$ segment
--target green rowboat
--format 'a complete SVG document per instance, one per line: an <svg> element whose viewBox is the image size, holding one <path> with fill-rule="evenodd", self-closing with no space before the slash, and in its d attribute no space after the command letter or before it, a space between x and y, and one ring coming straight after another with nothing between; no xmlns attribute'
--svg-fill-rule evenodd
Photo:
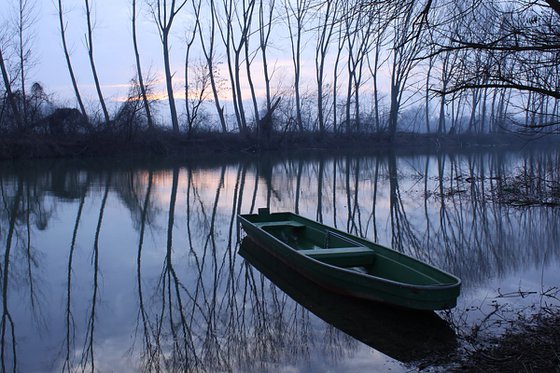
<svg viewBox="0 0 560 373"><path fill-rule="evenodd" d="M312 281L323 287L344 295L419 310L437 310L454 308L459 295L461 282L458 278L423 262L390 249L289 212L269 213L268 209L259 209L259 213L239 215L238 219L247 235L279 260Z"/></svg>
<svg viewBox="0 0 560 373"><path fill-rule="evenodd" d="M429 358L434 361L438 356L445 357L457 349L457 337L451 326L433 311L416 310L388 305L350 297L335 293L324 288L313 282L279 261L265 249L246 236L241 242L238 252L244 259L277 287L299 304L324 321L357 340L368 345L394 359L407 363Z"/></svg>

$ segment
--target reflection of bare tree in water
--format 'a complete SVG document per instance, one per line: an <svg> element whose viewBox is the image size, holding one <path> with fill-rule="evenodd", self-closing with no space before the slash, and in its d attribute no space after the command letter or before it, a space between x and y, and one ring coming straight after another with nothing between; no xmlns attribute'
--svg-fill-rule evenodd
<svg viewBox="0 0 560 373"><path fill-rule="evenodd" d="M192 360L196 355L191 332L185 311L185 304L182 296L182 292L185 288L179 279L173 264L173 236L175 213L179 175L179 169L175 167L173 170L173 175L169 208L167 231L167 248L163 271L160 280L162 288L162 293L161 312L159 318L162 324L166 316L170 328L171 338L171 349L170 353L171 359L166 359L166 364L172 371L179 370L183 370L196 365L196 360Z"/></svg>
<svg viewBox="0 0 560 373"><path fill-rule="evenodd" d="M558 209L516 209L499 202L495 192L504 189L504 175L512 173L511 161L506 159L500 154L490 157L480 154L469 154L461 157L447 156L442 155L437 157L437 189L431 192L425 179L424 201L427 232L421 240L423 247L430 248L433 260L471 283L475 283L488 277L503 276L507 273L526 267L531 263L542 263L542 248L550 247L549 234L543 234L542 224L551 224L550 232L556 232L558 221L554 216L558 214ZM543 164L543 159L536 158L534 162ZM523 161L526 166L530 165L527 160L533 157L529 157ZM426 179L430 173L426 164ZM432 207L429 214L427 207L428 203ZM438 212L437 217L433 214L434 210Z"/></svg>
<svg viewBox="0 0 560 373"><path fill-rule="evenodd" d="M286 295L266 280L264 276L246 263L242 267L241 277L243 282L239 284L238 291L244 294L240 306L243 311L241 329L244 333L244 339L239 341L241 347L237 353L236 359L242 366L256 371L260 363L264 365L267 361L280 362L287 358L286 353L291 354L290 363L294 363L298 359L305 359L309 353L309 346L315 343L315 336L310 327L309 313L297 303L293 303Z"/></svg>
<svg viewBox="0 0 560 373"><path fill-rule="evenodd" d="M72 372L73 370L71 358L71 354L74 344L75 321L72 312L72 282L73 264L78 228L79 226L85 200L85 191L80 198L78 210L76 217L72 235L71 243L69 251L67 270L67 294L65 316L65 321L66 333L65 337L66 353L62 369L63 372Z"/></svg>
<svg viewBox="0 0 560 373"><path fill-rule="evenodd" d="M91 303L91 307L89 313L87 330L80 365L84 368L89 364L92 372L95 372L95 365L94 342L96 315L99 286L99 241L105 208L109 192L111 180L111 173L109 173L105 182L105 190L102 199L95 233L92 259L93 265L93 290Z"/></svg>
<svg viewBox="0 0 560 373"><path fill-rule="evenodd" d="M374 242L377 242L379 238L378 235L376 209L377 211L377 199L379 184L379 168L380 162L379 158L376 158L375 163L375 168L373 180L373 185L372 204L371 213L366 224L368 228L371 224L373 227L373 236L372 238ZM365 235L367 236L368 232L366 230Z"/></svg>
<svg viewBox="0 0 560 373"><path fill-rule="evenodd" d="M351 184L350 182L352 170L351 163L351 158L347 156L345 167L345 184L346 194L347 216L347 222L346 231L353 234L359 234L355 218L353 206L352 194L357 198L358 188L354 187L354 194L352 191ZM357 174L356 177L357 180Z"/></svg>
<svg viewBox="0 0 560 373"><path fill-rule="evenodd" d="M332 191L332 196L333 216L333 224L335 228L338 228L337 220L337 197L336 199L337 193L337 160L336 158L332 160L333 174L333 179L332 184L333 182Z"/></svg>
<svg viewBox="0 0 560 373"><path fill-rule="evenodd" d="M301 183L303 167L303 162L304 161L300 160L297 162L296 181L295 193L294 210L296 214L300 213L299 209L300 205L300 197L302 192L301 189Z"/></svg>
<svg viewBox="0 0 560 373"><path fill-rule="evenodd" d="M129 210L136 233L137 324L140 364L143 371L228 371L269 367L268 362L283 363L305 358L321 347L334 361L344 354L351 354L357 346L355 341L325 325L315 328L316 320L236 255L241 234L235 218L238 213L250 212L266 204L273 209L292 208L313 218L342 226L359 235L392 242L394 247L448 269L473 283L534 262L544 262L557 254L559 211L552 209L515 209L492 201L492 193L508 185L499 176L511 172L510 160L485 155L437 156L402 159L391 155L383 157L353 157L275 160L262 157L258 163L242 162L234 166L221 164L218 169L173 168L159 180L155 171L128 170L104 174L93 171L85 173L74 184L86 185L80 190L63 191L58 194L75 198L68 228L73 227L67 258L64 351L62 371L89 370L100 366L101 354L96 339L100 340L99 305L103 298L99 288L103 255L100 245L110 221L105 209L111 195ZM15 357L15 328L10 315L15 312L15 303L8 304L18 284L13 278L29 278L30 297L25 296L26 306L37 307L38 282L32 280L38 273L31 243L35 245L33 223L41 230L48 226L43 218L49 211L40 187L35 187L24 178L1 185L3 207L0 212L2 244L5 249L1 275L3 282L2 353L4 370L12 370L12 364L23 365ZM79 264L79 241L87 216L86 191L92 180L101 185L99 212L91 229L95 234L91 255L93 291L87 294L87 325L75 324L80 276L72 273ZM537 164L547 159L528 157L521 165L528 175L536 175L546 169ZM163 252L153 248L147 238L150 228L162 226ZM168 186L169 201L162 202L157 194L158 180ZM161 271L151 272L150 259L161 253ZM81 357L75 358L76 335L85 337ZM417 198L415 187L417 182L423 199ZM534 246L549 247L545 254ZM417 179L412 174L423 174L424 179ZM58 211L55 200L51 211ZM386 230L381 222L389 222Z"/></svg>
<svg viewBox="0 0 560 373"><path fill-rule="evenodd" d="M204 362L208 364L218 366L222 363L222 347L218 340L219 327L218 323L220 310L218 288L220 280L220 265L218 259L217 233L216 228L217 210L220 197L221 186L223 186L226 169L222 167L219 184L215 194L215 197L211 212L210 221L204 247L202 259L197 267L198 271L198 285L204 290L198 294L203 296L202 301L204 306L203 311L207 316L205 326L203 332L203 356ZM211 284L204 284L204 275L206 268L211 272ZM234 202L239 181L240 169L237 172L234 195ZM232 203L232 208L235 212L235 203ZM222 267L227 261L222 260ZM227 349L227 343L224 344Z"/></svg>
<svg viewBox="0 0 560 373"><path fill-rule="evenodd" d="M258 193L259 177L259 167L255 167L254 178L254 186L251 200L251 204L249 210L250 214L254 211L255 211ZM265 207L270 208L269 204ZM269 202L268 198L266 202Z"/></svg>
<svg viewBox="0 0 560 373"><path fill-rule="evenodd" d="M254 177L262 179L265 183L266 187L266 207L270 207L273 193L277 198L278 196L276 191L273 187L272 179L273 175L273 165L268 157L264 157L258 159L257 166L257 175Z"/></svg>
<svg viewBox="0 0 560 373"><path fill-rule="evenodd" d="M368 236L370 226L373 226L373 239L378 240L376 210L379 176L379 160L377 157L374 167L370 167L370 163L365 159L358 157L346 157L342 169L344 180L345 199L347 212L346 219L346 231L353 234L363 237ZM333 214L336 214L336 176L333 180ZM333 170L336 174L337 164L336 159L333 163ZM369 170L373 170L373 175L368 174ZM371 205L371 212L367 212Z"/></svg>
<svg viewBox="0 0 560 373"><path fill-rule="evenodd" d="M9 299L16 294L19 300L29 300L26 308L36 328L44 331L47 325L42 312L40 300L41 290L35 269L40 265L34 245L33 227L45 230L51 213L44 203L44 181L37 177L30 177L26 169L14 177L6 180L0 175L0 202L2 206L0 210L0 238L3 238L2 245L4 249L4 260L0 269L0 278L2 282L2 317L0 321L1 335L1 360L2 371L13 370L19 370L16 341L16 326L13 319Z"/></svg>
<svg viewBox="0 0 560 373"><path fill-rule="evenodd" d="M11 258L12 242L20 209L22 203L24 187L21 176L18 180L16 194L10 206L4 192L3 184L1 182L2 190L2 198L4 202L4 207L9 219L4 256L4 260L2 268L2 307L1 330L1 362L2 372L7 372L6 359L7 361L6 352L11 344L12 364L13 373L17 371L17 361L16 344L15 325L10 312L8 301L8 296L10 272L10 262ZM12 338L7 340L8 332Z"/></svg>
<svg viewBox="0 0 560 373"><path fill-rule="evenodd" d="M429 197L432 193L430 188L428 185L429 175L429 171L430 157L426 157L425 161L424 172L423 200L424 202L424 220L426 225L425 232L426 232L425 237L428 242L431 240L431 233L432 227L429 210L429 202L428 204ZM430 251L430 248L427 249Z"/></svg>
<svg viewBox="0 0 560 373"><path fill-rule="evenodd" d="M150 200L152 192L153 180L153 172L150 170L147 183L148 183L144 201L140 207L141 209L140 228L137 255L137 285L139 304L139 315L142 325L142 332L144 347L142 354L142 359L147 371L159 371L160 369L158 354L159 350L156 342L159 337L156 332L155 337L152 337L152 333L155 329L157 331L150 321L146 310L142 284L142 252L144 241L145 232L150 204Z"/></svg>
<svg viewBox="0 0 560 373"><path fill-rule="evenodd" d="M422 251L422 246L418 239L418 236L408 218L399 186L399 182L396 158L395 153L390 153L388 159L389 184L390 190L390 212L392 247L396 250L409 254L416 255Z"/></svg>
<svg viewBox="0 0 560 373"><path fill-rule="evenodd" d="M324 181L324 160L322 157L319 161L317 176L317 203L316 216L316 220L322 223L323 221L323 191L324 185L323 187Z"/></svg>
<svg viewBox="0 0 560 373"><path fill-rule="evenodd" d="M209 200L207 191L203 195L194 179L192 170L188 170L186 193L186 228L189 263L187 275L189 282L184 282L181 271L176 272L172 255L174 251L173 226L182 224L175 217L183 216L176 206L178 183L178 170L174 170L169 207L167 238L167 251L157 297L161 297L160 308L156 315L152 315L145 309L147 305L142 290L142 272L137 271L140 302L139 328L144 334L142 368L147 371L157 371L161 369L176 371L195 369L199 371L230 371L245 367L254 368L261 361L287 361L295 353L301 357L307 355L309 346L326 335L330 338L328 345L334 347L333 355L339 355L346 345L336 332L330 331L320 337L310 328L309 312L290 301L288 297L270 284L250 266L241 265L237 254L239 234L236 216L242 207L247 168L247 164L240 164L235 175L235 183L230 201L224 201L222 192L227 168L221 168L217 189L213 195L211 207L206 206ZM139 256L142 251L142 225L140 225L140 237ZM219 207L225 203L230 206L227 210ZM143 205L149 205L147 196Z"/></svg>

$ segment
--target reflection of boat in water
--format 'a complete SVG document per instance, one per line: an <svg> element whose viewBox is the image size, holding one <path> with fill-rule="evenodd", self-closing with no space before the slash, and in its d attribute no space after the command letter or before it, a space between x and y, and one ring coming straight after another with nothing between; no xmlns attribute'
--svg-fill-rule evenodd
<svg viewBox="0 0 560 373"><path fill-rule="evenodd" d="M423 262L393 250L291 213L269 213L268 209L259 209L259 214L240 215L239 220L247 234L273 255L309 279L326 288L346 295L414 309L425 310L447 309L455 306L461 283L458 278Z"/></svg>
<svg viewBox="0 0 560 373"><path fill-rule="evenodd" d="M356 339L393 358L402 362L411 362L434 356L447 356L456 346L455 334L448 324L432 311L420 311L401 308L344 296L327 290L304 277L287 266L279 264L276 258L247 236L241 243L239 254L290 297L326 322Z"/></svg>

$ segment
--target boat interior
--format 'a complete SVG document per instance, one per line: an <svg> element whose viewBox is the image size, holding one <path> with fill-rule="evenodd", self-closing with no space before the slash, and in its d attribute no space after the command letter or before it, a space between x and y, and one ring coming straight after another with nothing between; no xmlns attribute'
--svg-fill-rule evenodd
<svg viewBox="0 0 560 373"><path fill-rule="evenodd" d="M376 257L374 250L364 245L349 238L332 231L315 229L295 221L279 221L275 222L260 223L261 228L300 252L308 256L326 263L342 267L369 267L374 264Z"/></svg>
<svg viewBox="0 0 560 373"><path fill-rule="evenodd" d="M449 282L449 278L441 278L430 269L420 271L415 266L404 263L402 257L400 260L384 254L376 252L376 248L367 246L339 233L326 229L321 229L306 225L294 220L255 222L254 224L301 253L318 260L324 263L400 282L421 285L442 285Z"/></svg>

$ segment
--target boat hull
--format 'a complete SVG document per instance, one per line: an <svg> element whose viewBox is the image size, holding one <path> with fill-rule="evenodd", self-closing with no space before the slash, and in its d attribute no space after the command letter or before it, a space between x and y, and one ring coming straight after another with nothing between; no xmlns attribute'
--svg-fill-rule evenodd
<svg viewBox="0 0 560 373"><path fill-rule="evenodd" d="M439 356L444 357L456 349L457 345L456 335L449 324L432 311L422 311L393 306L342 295L329 291L308 279L288 266L281 265L277 259L247 236L241 242L238 253L249 263L292 299L326 322L352 337L392 358L405 363L417 361L429 357Z"/></svg>
<svg viewBox="0 0 560 373"><path fill-rule="evenodd" d="M269 214L265 211L258 214L240 215L239 220L245 232L265 250L282 262L310 280L327 289L348 296L419 310L436 310L454 308L460 289L460 280L456 277L427 264L393 250L323 225L292 213L279 213ZM397 276L408 277L411 281L398 281L391 277L360 272L354 269L340 267L314 258L282 241L262 228L262 223L290 221L314 230L329 230L371 249L375 252L378 271L382 273L398 272ZM419 284L424 277L434 283Z"/></svg>

